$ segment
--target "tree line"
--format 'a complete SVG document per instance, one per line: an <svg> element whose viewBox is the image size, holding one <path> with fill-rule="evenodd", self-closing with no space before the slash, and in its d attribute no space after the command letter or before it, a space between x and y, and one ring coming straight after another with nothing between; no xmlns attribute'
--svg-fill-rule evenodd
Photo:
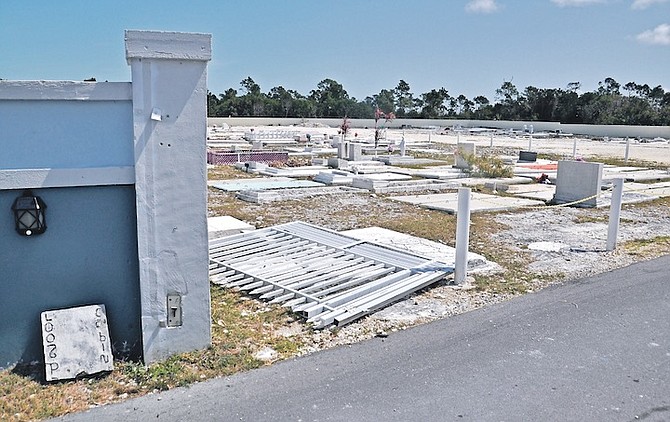
<svg viewBox="0 0 670 422"><path fill-rule="evenodd" d="M246 77L240 84L240 91L230 88L218 95L208 92L208 117L252 117L333 118L373 118L380 112L400 118L551 121L569 124L653 125L670 125L670 91L666 92L661 85L652 87L631 82L622 85L610 77L600 82L594 91L579 93L581 86L580 82L571 82L564 88L538 88L530 85L521 91L510 81L504 81L496 91L493 103L483 95L470 99L463 95L453 96L443 87L417 95L411 92L409 84L402 79L393 89L385 89L360 101L350 96L341 84L331 79L324 79L307 95L277 85L265 94L251 77Z"/></svg>

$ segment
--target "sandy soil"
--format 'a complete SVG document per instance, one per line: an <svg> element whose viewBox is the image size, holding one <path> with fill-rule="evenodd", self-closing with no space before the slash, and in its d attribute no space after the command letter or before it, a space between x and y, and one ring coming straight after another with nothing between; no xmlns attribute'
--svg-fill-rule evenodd
<svg viewBox="0 0 670 422"><path fill-rule="evenodd" d="M492 217L506 228L490 234L490 240L522 254L530 254L531 261L525 270L534 278L527 291L539 290L555 282L567 282L622 267L667 251L667 246L659 251L641 252L620 247L613 251L605 251L609 209L548 208L547 209L499 213ZM514 295L486 292L466 286L453 286L447 279L440 284L346 326L341 328L311 332L298 322L284 335L301 336L306 344L305 353L329 347L351 343L436 319L465 312L508 299ZM321 224L325 221L315 216L329 215L327 227L337 230L359 228L363 222L355 219L356 213L337 211L361 208L381 219L391 218L399 212L399 206L383 199L364 195L341 195L322 202L323 211L313 204L307 210L291 205L270 204L263 207L273 207L261 212L261 206L240 205L262 222L266 211L287 220L300 220ZM648 240L661 236L670 237L670 208L664 205L655 206L643 205L625 205L621 214L621 224L618 239L619 244L633 240ZM453 150L458 141L474 141L479 148L491 148L491 135L439 135L417 130L388 130L385 136L397 144L405 137L409 155L413 146L424 148L433 145L436 149ZM605 157L624 158L626 146L624 141L591 140L580 138L575 141L577 155L584 158ZM666 143L645 144L630 143L629 158L670 165L670 146ZM575 139L532 139L532 150L572 158ZM511 154L529 148L530 138L493 137L493 151ZM372 131L363 129L355 132L359 139L372 139ZM336 134L336 129L323 129L324 133Z"/></svg>

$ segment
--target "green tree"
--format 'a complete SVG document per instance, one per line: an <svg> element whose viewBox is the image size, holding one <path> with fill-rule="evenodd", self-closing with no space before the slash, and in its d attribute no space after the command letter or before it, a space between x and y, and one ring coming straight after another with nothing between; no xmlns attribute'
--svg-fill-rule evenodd
<svg viewBox="0 0 670 422"><path fill-rule="evenodd" d="M504 81L500 88L496 90L497 104L496 111L498 115L498 118L505 120L519 120L521 117L521 109L522 111L521 97L517 88L511 81Z"/></svg>
<svg viewBox="0 0 670 422"><path fill-rule="evenodd" d="M524 98L525 112L520 116L524 119L533 120L550 121L554 120L555 113L558 105L558 92L554 89L542 89L531 86L527 86L523 95Z"/></svg>
<svg viewBox="0 0 670 422"><path fill-rule="evenodd" d="M493 111L493 107L490 103L489 99L481 95L474 98L474 109L473 118L481 120L491 120L494 116Z"/></svg>
<svg viewBox="0 0 670 422"><path fill-rule="evenodd" d="M428 118L432 119L444 117L447 113L447 107L446 105L450 98L450 96L445 88L441 87L440 89L433 89L427 93L421 94L422 100L421 118Z"/></svg>
<svg viewBox="0 0 670 422"><path fill-rule="evenodd" d="M317 88L310 92L309 99L314 101L316 109L316 117L342 117L348 115L347 111L352 104L350 97L342 85L331 79L325 79L318 83Z"/></svg>
<svg viewBox="0 0 670 422"><path fill-rule="evenodd" d="M243 116L262 116L264 113L265 105L264 96L261 92L261 87L250 77L246 77L240 84L245 93L240 97L238 111Z"/></svg>
<svg viewBox="0 0 670 422"><path fill-rule="evenodd" d="M213 117L218 116L217 111L218 113L219 101L219 100L217 96L209 91L207 93L207 116L209 117Z"/></svg>
<svg viewBox="0 0 670 422"><path fill-rule="evenodd" d="M381 110L385 111L387 113L395 113L396 108L394 92L386 89L382 89L379 93L374 96L374 105Z"/></svg>
<svg viewBox="0 0 670 422"><path fill-rule="evenodd" d="M410 89L410 85L405 81L401 79L396 87L393 91L396 106L395 113L397 117L404 117L412 114L415 110L415 101L412 94Z"/></svg>

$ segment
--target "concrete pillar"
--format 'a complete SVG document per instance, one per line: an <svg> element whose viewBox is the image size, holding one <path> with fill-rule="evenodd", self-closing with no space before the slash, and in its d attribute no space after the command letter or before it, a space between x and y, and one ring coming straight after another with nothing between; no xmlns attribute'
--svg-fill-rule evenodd
<svg viewBox="0 0 670 422"><path fill-rule="evenodd" d="M624 178L616 178L613 182L613 189L610 209L610 213L608 227L608 233L606 247L606 251L613 251L616 247L617 239L619 228L624 182Z"/></svg>
<svg viewBox="0 0 670 422"><path fill-rule="evenodd" d="M469 244L470 205L471 188L460 187L458 191L457 220L456 245L454 272L454 280L455 284L462 284L466 281Z"/></svg>
<svg viewBox="0 0 670 422"><path fill-rule="evenodd" d="M137 221L143 351L146 364L178 353L206 347L210 344L210 305L208 271L207 201L206 174L206 87L207 63L211 58L211 35L145 31L125 31L126 60L131 67L133 112Z"/></svg>

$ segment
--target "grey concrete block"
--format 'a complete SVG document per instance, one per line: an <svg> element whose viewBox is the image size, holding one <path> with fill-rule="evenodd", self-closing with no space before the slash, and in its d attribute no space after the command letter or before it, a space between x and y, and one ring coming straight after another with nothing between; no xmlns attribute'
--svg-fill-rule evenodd
<svg viewBox="0 0 670 422"><path fill-rule="evenodd" d="M602 183L603 164L577 161L559 161L556 182L556 192L551 203L562 204L578 201L582 201L573 206L580 207L597 207L597 196L600 192Z"/></svg>
<svg viewBox="0 0 670 422"><path fill-rule="evenodd" d="M103 304L64 309L45 311L41 313L41 324L45 362L46 381L52 381L76 378L81 375L98 373L113 370L113 359L105 309Z"/></svg>

